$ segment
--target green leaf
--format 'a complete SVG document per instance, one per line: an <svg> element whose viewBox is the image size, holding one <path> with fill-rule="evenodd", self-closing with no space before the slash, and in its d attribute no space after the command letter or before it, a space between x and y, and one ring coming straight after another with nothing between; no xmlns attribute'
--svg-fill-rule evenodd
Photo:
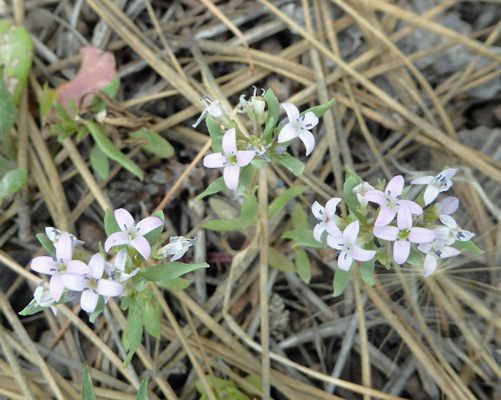
<svg viewBox="0 0 501 400"><path fill-rule="evenodd" d="M423 260L422 253L418 252L418 251L411 247L410 254L407 260L407 263L417 268L422 266L423 264Z"/></svg>
<svg viewBox="0 0 501 400"><path fill-rule="evenodd" d="M352 269L348 270L350 271L345 271L338 268L336 268L333 283L334 292L333 293L333 297L335 297L341 295L349 284L352 272Z"/></svg>
<svg viewBox="0 0 501 400"><path fill-rule="evenodd" d="M271 202L268 207L268 213L270 217L284 207L289 201L305 192L309 187L305 185L300 185L288 189L285 191Z"/></svg>
<svg viewBox="0 0 501 400"><path fill-rule="evenodd" d="M208 186L206 190L196 197L196 200L200 200L209 195L211 195L219 192L227 188L223 177L220 177L213 182Z"/></svg>
<svg viewBox="0 0 501 400"><path fill-rule="evenodd" d="M114 78L111 83L106 86L99 91L107 95L110 99L114 99L117 95L120 88L120 78L117 74ZM95 96L93 100L93 104L91 110L95 114L97 114L103 110L106 109L107 105L104 100L97 96Z"/></svg>
<svg viewBox="0 0 501 400"><path fill-rule="evenodd" d="M470 251L476 254L484 254L485 252L478 247L471 240L467 241L455 241L452 245Z"/></svg>
<svg viewBox="0 0 501 400"><path fill-rule="evenodd" d="M128 319L129 352L125 361L124 360L123 368L126 368L129 364L134 354L139 347L140 346L143 333L143 318L142 309L139 298L136 296L131 298L129 306Z"/></svg>
<svg viewBox="0 0 501 400"><path fill-rule="evenodd" d="M90 377L89 368L87 365L84 369L83 380L83 385L82 389L81 398L83 400L94 400L96 399L94 391L94 388Z"/></svg>
<svg viewBox="0 0 501 400"><path fill-rule="evenodd" d="M307 230L309 226L307 214L306 213L302 207L301 203L297 203L294 208L291 215L293 228L296 230L300 229Z"/></svg>
<svg viewBox="0 0 501 400"><path fill-rule="evenodd" d="M156 283L157 286L164 289L173 290L183 290L190 286L192 283L192 281L188 279L179 277L168 281L161 281Z"/></svg>
<svg viewBox="0 0 501 400"><path fill-rule="evenodd" d="M6 173L11 170L15 169L17 165L15 162L6 158L1 154L0 155L0 176L4 175Z"/></svg>
<svg viewBox="0 0 501 400"><path fill-rule="evenodd" d="M298 176L302 175L304 170L305 166L301 161L294 157L289 154L285 153L285 154L275 157L279 163L280 163L290 170L294 175Z"/></svg>
<svg viewBox="0 0 501 400"><path fill-rule="evenodd" d="M146 400L147 398L148 381L148 377L147 377L143 379L140 385L136 398L136 400Z"/></svg>
<svg viewBox="0 0 501 400"><path fill-rule="evenodd" d="M279 271L288 272L296 272L296 268L293 261L284 254L272 247L268 247L268 260L269 264Z"/></svg>
<svg viewBox="0 0 501 400"><path fill-rule="evenodd" d="M141 147L150 152L156 155L164 158L168 158L174 156L174 149L172 145L164 138L155 132L146 130L145 128L129 133L129 136L134 139L142 139L148 141L148 143L141 146Z"/></svg>
<svg viewBox="0 0 501 400"><path fill-rule="evenodd" d="M0 76L0 131L1 133L9 131L14 125L16 117L16 113L12 99L11 93L8 90L4 81Z"/></svg>
<svg viewBox="0 0 501 400"><path fill-rule="evenodd" d="M69 116L65 108L58 103L58 102L54 100L52 104L56 111L59 116L66 122L68 122L72 124L76 127L76 125L72 118Z"/></svg>
<svg viewBox="0 0 501 400"><path fill-rule="evenodd" d="M365 262L360 263L360 270L363 281L370 286L373 286L375 283L374 273L375 263L376 259L374 257L373 259Z"/></svg>
<svg viewBox="0 0 501 400"><path fill-rule="evenodd" d="M349 210L359 218L361 218L361 215L359 211L360 204L355 193L353 192L353 188L359 185L363 180L356 173L352 171L348 165L345 165L346 175L346 179L344 184L343 193L344 200L348 206Z"/></svg>
<svg viewBox="0 0 501 400"><path fill-rule="evenodd" d="M126 169L130 172L137 176L140 180L144 180L144 175L142 170L130 159L124 154L117 149L113 143L107 136L102 127L98 125L91 121L86 121L85 123L88 128L91 135L96 143L101 149L108 157L122 165Z"/></svg>
<svg viewBox="0 0 501 400"><path fill-rule="evenodd" d="M212 230L217 231L233 231L242 229L241 224L240 218L230 220L224 219L216 219L205 222L204 228Z"/></svg>
<svg viewBox="0 0 501 400"><path fill-rule="evenodd" d="M25 187L28 181L28 174L27 170L23 169L15 169L8 172L4 175L0 181L0 199L9 194L17 192Z"/></svg>
<svg viewBox="0 0 501 400"><path fill-rule="evenodd" d="M34 298L20 313L19 311L19 315L23 316L27 316L35 314L42 311L48 307L41 307Z"/></svg>
<svg viewBox="0 0 501 400"><path fill-rule="evenodd" d="M53 103L58 99L58 94L57 90L50 88L47 81L46 81L43 86L42 92L40 100L40 117L44 120L49 116L53 107Z"/></svg>
<svg viewBox="0 0 501 400"><path fill-rule="evenodd" d="M142 274L145 279L149 281L157 282L162 281L169 281L179 277L189 272L202 268L208 268L209 266L206 262L200 263L188 264L180 262L168 262L149 268L145 271Z"/></svg>
<svg viewBox="0 0 501 400"><path fill-rule="evenodd" d="M250 196L245 199L241 209L241 214L239 218L229 219L219 219L213 220L206 222L204 226L205 228L217 231L226 231L246 229L252 222L258 211L258 202L255 196Z"/></svg>
<svg viewBox="0 0 501 400"><path fill-rule="evenodd" d="M303 115L307 113L308 112L313 112L318 118L322 117L324 113L330 109L334 104L335 103L335 99L334 98L325 104L316 106L308 109L304 111L304 112L300 114Z"/></svg>
<svg viewBox="0 0 501 400"><path fill-rule="evenodd" d="M107 236L109 236L114 233L116 232L120 232L121 230L115 218L113 210L107 209L105 213L104 222L105 232Z"/></svg>
<svg viewBox="0 0 501 400"><path fill-rule="evenodd" d="M281 237L283 239L291 239L295 241L293 247L306 245L307 246L317 248L325 247L325 244L317 242L313 236L313 230L309 229L295 229L284 233Z"/></svg>
<svg viewBox="0 0 501 400"><path fill-rule="evenodd" d="M55 257L56 255L55 247L52 241L43 233L38 233L36 236L39 241L44 248L51 256Z"/></svg>
<svg viewBox="0 0 501 400"><path fill-rule="evenodd" d="M158 339L160 339L160 321L158 313L154 303L151 301L145 301L143 304L143 319L145 327L149 334Z"/></svg>
<svg viewBox="0 0 501 400"><path fill-rule="evenodd" d="M266 121L265 128L263 132L263 136L265 143L269 143L273 132L278 122L280 110L280 104L277 98L272 90L268 89L264 96L264 98L267 104L268 108L267 116Z"/></svg>
<svg viewBox="0 0 501 400"><path fill-rule="evenodd" d="M95 310L91 314L89 317L89 321L92 323L94 323L97 318L104 310L106 305L103 297L101 296L99 296L97 305Z"/></svg>
<svg viewBox="0 0 501 400"><path fill-rule="evenodd" d="M252 386L257 389L254 391L246 387L240 387L245 391L250 394L256 395L260 394L258 393L263 390L263 382L262 380L259 376L251 374L253 375L248 375L243 379Z"/></svg>
<svg viewBox="0 0 501 400"><path fill-rule="evenodd" d="M106 155L100 148L99 146L95 145L92 149L90 155L90 162L93 169L99 176L101 179L105 180L108 178L110 167L109 163L109 159Z"/></svg>
<svg viewBox="0 0 501 400"><path fill-rule="evenodd" d="M311 265L310 260L306 251L298 248L294 248L293 250L295 257L295 263L297 271L299 276L305 283L309 283L311 279Z"/></svg>
<svg viewBox="0 0 501 400"><path fill-rule="evenodd" d="M222 146L222 139L225 132L221 128L220 123L214 120L211 116L206 116L206 124L211 137L211 144L213 152L217 153L221 153L223 151Z"/></svg>

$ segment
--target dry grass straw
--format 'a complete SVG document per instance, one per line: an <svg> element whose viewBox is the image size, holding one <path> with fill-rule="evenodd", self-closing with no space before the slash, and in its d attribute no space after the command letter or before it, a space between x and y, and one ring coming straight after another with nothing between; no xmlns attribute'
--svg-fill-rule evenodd
<svg viewBox="0 0 501 400"><path fill-rule="evenodd" d="M365 0L303 0L294 13L304 15L304 25L268 0L241 3L187 2L192 8L175 5L169 21L162 19L155 4L144 0L144 14L132 14L114 1L88 0L84 3L96 13L106 33L98 40L112 51L131 51L136 57L129 65L130 69L144 63L165 82L158 93L145 92L123 102L122 107L141 107L152 102L184 99L189 105L164 119L156 118L152 129L166 134L172 142L191 143L194 157L154 211L164 209L184 185L210 147L207 137L190 128L192 121L204 107L199 100L206 90L226 103L258 82L273 84L278 77L290 98L280 98L301 106L315 105L336 97L338 104L323 117L323 132L301 178L294 179L280 166L273 164L259 182L261 224L247 247L234 256L229 273L204 304L197 304L186 292L172 291L175 302L165 301L161 291L157 291L163 313L161 333L164 346L149 337L128 370L121 369L120 334L126 325L126 315L112 300L106 317L91 327L78 317L79 310L61 306L57 319L44 312L59 356L73 378L68 382L51 366L42 346L32 341L9 303L9 298L24 280L34 287L40 279L0 250L0 263L20 274L7 296L0 295L0 308L12 330L2 328L0 344L4 358L0 365L0 395L12 398L78 398L82 360L79 347L83 340L97 353L91 372L99 398L132 399L144 375L150 376L149 393L151 398L185 399L193 394L193 382L189 382L179 397L169 383L168 375L187 357L211 400L221 394L209 388L215 376L227 376L245 387L244 374L256 374L263 378L262 399L271 398L273 387L290 399L341 399L327 390L337 387L337 394L358 393L366 399L399 399L412 377L422 379L425 390L452 399L474 399L488 394L479 392L478 381L495 382L501 380L501 372L492 345L499 336L501 214L492 183L501 184L501 164L487 153L476 150L459 141L455 130L462 125L460 113L453 103L469 90L498 77L501 58L489 45L499 42L501 23L464 36L439 23L437 19L457 3L453 0L444 0L420 15L389 2ZM488 253L448 263L430 279L422 280L418 271L405 269L379 275L376 287L369 287L356 276L343 301L330 308L330 302L305 285L305 303L294 305L300 310L311 310L306 322L352 321L327 335L340 338L360 354L361 375L354 382L335 376L335 371L319 371L317 365L292 361L283 350L273 352L268 325L268 270L267 249L277 230L289 223L283 209L268 221L266 214L267 197L276 193L272 183L280 179L288 185L307 184L311 190L300 199L306 209L315 198L325 200L341 193L345 162L364 176L392 177L405 159L423 149L430 154L430 169L459 165L465 180L454 187L471 222L467 229L482 233L476 242ZM74 139L66 139L55 153L29 112L27 92L20 102L17 120L18 164L29 168L32 179L28 195L46 207L55 226L73 232L77 220L87 211L99 214L112 206L107 193L108 184L121 170L114 165L107 181L97 182ZM458 44L476 53L470 64L433 87L414 62L440 53ZM37 61L28 89L40 99L40 79L52 79L52 74L67 76L66 69L78 65L82 57L69 52L66 58L58 59L54 41L46 45L36 42ZM258 280L261 294L259 310L262 320L260 343L240 326L241 319L230 314L231 308ZM397 43L417 29L449 39L444 43L408 54L401 52ZM31 230L26 200L20 195L0 216L1 227L16 226L12 218L19 215L18 232ZM357 26L367 44L365 51L349 61L343 59L339 35ZM291 29L298 40L270 54L257 45L271 39L278 32L291 36ZM317 330L309 339L291 335L286 345L303 352L324 340ZM11 11L19 24L34 6L46 7L56 2L15 1ZM65 192L64 184L79 182L87 188L76 205ZM390 334L378 348L369 333L373 326L388 327ZM400 349L396 356L384 354L384 345L391 335L397 335ZM385 93L373 80L386 74L397 97ZM361 152L348 146L358 132L368 161L356 162ZM393 133L382 143L370 130L374 124ZM375 374L399 384L389 385L385 394L378 386ZM330 259L324 254L310 252L315 264ZM468 276L470 270L487 277L485 282L477 282ZM446 336L454 325L460 339L456 343ZM74 4L64 0L56 11L73 10ZM221 76L214 73L216 64L229 66ZM333 13L332 4L345 11L341 18ZM27 366L40 369L43 381ZM62 169L69 159L73 168L69 172ZM491 60L484 67L476 68L482 59ZM225 41L216 36L222 32L231 37ZM470 266L475 262L486 266L482 269ZM183 328L178 321L180 317L188 322ZM140 150L134 148L127 156L132 157ZM404 364L399 354L409 354ZM390 378L388 368L398 371ZM66 20L62 12L55 21ZM397 30L400 21L409 24ZM341 319L342 310L352 310ZM325 183L332 174L334 184ZM346 351L344 358L357 353Z"/></svg>

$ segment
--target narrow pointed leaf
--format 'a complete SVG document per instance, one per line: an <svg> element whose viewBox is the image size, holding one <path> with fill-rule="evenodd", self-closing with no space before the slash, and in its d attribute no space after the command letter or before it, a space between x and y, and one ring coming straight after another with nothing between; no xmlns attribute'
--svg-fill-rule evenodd
<svg viewBox="0 0 501 400"><path fill-rule="evenodd" d="M309 187L305 185L300 185L288 189L276 198L269 204L268 209L268 213L270 217L284 207L289 201L305 192Z"/></svg>
<svg viewBox="0 0 501 400"><path fill-rule="evenodd" d="M202 268L208 268L209 266L206 262L198 263L188 264L180 262L168 262L149 268L142 273L143 277L147 280L156 282L163 281L169 281L179 277L189 272Z"/></svg>

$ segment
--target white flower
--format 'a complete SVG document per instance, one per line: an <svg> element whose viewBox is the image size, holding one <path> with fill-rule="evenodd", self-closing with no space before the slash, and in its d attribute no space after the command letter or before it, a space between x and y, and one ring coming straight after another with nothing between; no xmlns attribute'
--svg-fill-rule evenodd
<svg viewBox="0 0 501 400"><path fill-rule="evenodd" d="M262 96L256 96L257 89L258 88L254 87L254 93L249 101L245 100L245 95L241 95L239 99L240 105L238 112L246 112L250 120L254 122L259 125L263 124L266 118L265 111L264 111L266 103L263 97L265 93L264 88L262 91Z"/></svg>
<svg viewBox="0 0 501 400"><path fill-rule="evenodd" d="M353 192L356 196L362 208L362 209L366 208L368 204L368 199L367 201L364 197L367 192L371 190L375 190L375 188L367 182L364 181L358 185L353 188Z"/></svg>
<svg viewBox="0 0 501 400"><path fill-rule="evenodd" d="M440 215L440 221L446 226L450 229L450 236L447 244L451 244L455 241L468 241L476 235L469 231L463 230L459 227L455 220L449 215Z"/></svg>
<svg viewBox="0 0 501 400"><path fill-rule="evenodd" d="M447 246L440 240L436 240L431 243L421 244L417 247L418 250L426 254L424 263L423 267L423 271L424 277L427 277L433 273L436 269L439 259L449 258L460 254L460 251L454 248Z"/></svg>
<svg viewBox="0 0 501 400"><path fill-rule="evenodd" d="M336 221L339 217L335 215L337 204L343 199L339 198L332 198L327 202L325 207L322 207L316 200L312 207L312 211L318 222L314 229L314 237L318 242L322 242L321 237L323 232L329 227L330 234L337 236L343 236L337 226Z"/></svg>
<svg viewBox="0 0 501 400"><path fill-rule="evenodd" d="M183 236L170 236L170 243L158 250L158 253L162 255L164 258L170 255L172 256L170 262L175 261L183 257L190 247L196 244L196 239L190 239Z"/></svg>
<svg viewBox="0 0 501 400"><path fill-rule="evenodd" d="M45 232L47 236L54 244L58 242L61 237L64 233L68 234L72 242L72 246L75 248L79 245L83 245L85 242L78 239L73 235L69 233L60 231L57 229L53 227L45 227Z"/></svg>
<svg viewBox="0 0 501 400"><path fill-rule="evenodd" d="M438 195L441 192L447 191L453 184L452 180L450 178L456 174L457 170L458 169L450 168L442 171L441 173L434 177L432 176L427 176L415 179L410 183L414 185L419 184L426 184L427 186L425 190L424 197L425 205L430 204Z"/></svg>
<svg viewBox="0 0 501 400"><path fill-rule="evenodd" d="M122 283L126 281L134 276L139 272L140 268L136 268L129 274L125 272L125 269L127 257L127 253L126 249L122 249L116 255L114 263L105 262L105 270L106 274L114 280Z"/></svg>
<svg viewBox="0 0 501 400"><path fill-rule="evenodd" d="M226 127L230 127L230 111L221 101L217 100L213 100L209 95L206 95L200 99L205 103L206 107L205 109L195 124L193 124L193 128L196 128L207 115L208 114L215 120L221 124Z"/></svg>
<svg viewBox="0 0 501 400"><path fill-rule="evenodd" d="M56 302L51 295L50 291L46 290L44 286L45 281L43 279L39 284L34 293L34 299L36 303L36 306L45 307L50 307L54 315L57 315L57 308L53 304Z"/></svg>
<svg viewBox="0 0 501 400"><path fill-rule="evenodd" d="M315 139L310 130L317 125L319 120L313 112L308 112L301 116L297 107L289 103L281 103L281 105L286 111L289 121L281 130L278 137L278 143L282 143L287 142L297 137L299 137L306 147L306 153L307 157L313 150L315 145Z"/></svg>

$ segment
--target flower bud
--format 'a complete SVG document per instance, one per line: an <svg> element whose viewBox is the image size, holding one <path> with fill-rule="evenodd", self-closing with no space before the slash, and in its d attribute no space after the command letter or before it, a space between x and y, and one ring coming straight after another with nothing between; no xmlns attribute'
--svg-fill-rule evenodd
<svg viewBox="0 0 501 400"><path fill-rule="evenodd" d="M246 112L250 120L254 122L258 125L262 125L266 120L265 109L266 103L263 96L256 96L257 88L254 87L254 94L249 101L245 100L245 95L240 95L240 107L239 112ZM264 89L263 94L264 96Z"/></svg>
<svg viewBox="0 0 501 400"><path fill-rule="evenodd" d="M232 126L230 118L230 111L222 102L218 100L213 100L208 94L201 99L205 104L206 108L201 115L197 121L193 126L195 128L200 124L202 120L206 118L207 114L211 116L215 120L225 127L225 128L230 129Z"/></svg>

